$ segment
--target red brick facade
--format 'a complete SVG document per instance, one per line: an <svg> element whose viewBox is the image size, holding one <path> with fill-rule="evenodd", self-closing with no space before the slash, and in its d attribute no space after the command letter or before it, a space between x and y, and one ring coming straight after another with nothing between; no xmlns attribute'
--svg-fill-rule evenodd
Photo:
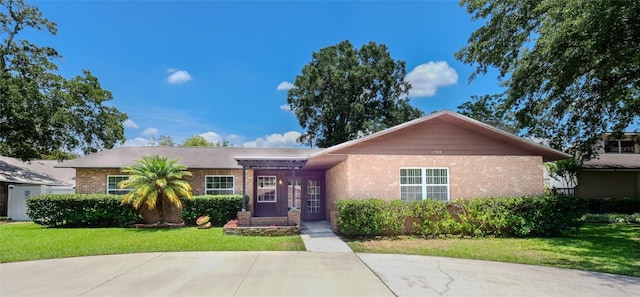
<svg viewBox="0 0 640 297"><path fill-rule="evenodd" d="M112 175L124 175L119 169L115 168L104 169L96 168L76 168L76 193L106 193L107 189L107 176ZM189 169L193 176L184 179L191 184L193 195L205 195L205 177L215 175L234 176L234 184L235 194L242 195L242 169ZM253 187L253 170L246 170L246 182L247 186L246 190L249 197L252 197ZM248 209L252 209L250 199Z"/></svg>
<svg viewBox="0 0 640 297"><path fill-rule="evenodd" d="M400 169L408 167L431 167L448 168L449 174L450 199L471 198L502 197L544 195L542 158L537 156L456 156L434 155L429 156L385 155L351 155L344 161L326 172L327 207L328 213L335 210L335 200L344 199L379 198L390 200L400 199Z"/></svg>

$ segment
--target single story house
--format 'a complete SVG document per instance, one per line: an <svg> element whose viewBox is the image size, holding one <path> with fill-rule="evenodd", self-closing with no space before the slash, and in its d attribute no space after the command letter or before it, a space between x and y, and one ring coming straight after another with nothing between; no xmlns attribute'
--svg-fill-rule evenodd
<svg viewBox="0 0 640 297"><path fill-rule="evenodd" d="M53 167L59 162L52 160L35 160L30 162L26 162L10 157L0 156L0 216L7 217L13 220L30 220L26 213L26 199L33 196L50 193L74 193L75 177L75 169L71 168L57 168Z"/></svg>
<svg viewBox="0 0 640 297"><path fill-rule="evenodd" d="M614 198L633 197L640 197L640 145L638 141L640 134L636 133L626 133L619 138L615 138L610 134L603 135L602 140L598 148L598 156L591 160L584 162L578 170L578 185L576 191L577 197L590 198L603 198L610 197Z"/></svg>
<svg viewBox="0 0 640 297"><path fill-rule="evenodd" d="M146 155L160 155L177 159L194 174L186 180L192 185L194 195L211 194L246 194L251 198L245 207L253 225L292 215L290 210L298 210L302 221L329 220L335 224L335 201L342 199L380 198L388 200L400 199L409 201L429 198L443 200L478 197L544 195L543 162L569 158L567 154L529 141L454 112L442 111L354 140L323 149L313 148L164 147L120 147L64 162L58 166L76 168L76 192L81 193L124 193L117 186L118 182L128 177L119 170Z"/></svg>

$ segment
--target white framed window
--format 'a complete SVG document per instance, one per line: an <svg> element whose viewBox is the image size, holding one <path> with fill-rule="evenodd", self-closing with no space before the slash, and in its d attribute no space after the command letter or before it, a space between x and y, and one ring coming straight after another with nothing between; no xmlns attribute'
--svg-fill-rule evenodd
<svg viewBox="0 0 640 297"><path fill-rule="evenodd" d="M205 194L210 195L231 195L235 194L234 176L229 176L216 175L212 176L205 176Z"/></svg>
<svg viewBox="0 0 640 297"><path fill-rule="evenodd" d="M275 203L277 200L277 185L276 176L257 176L257 202L264 203Z"/></svg>
<svg viewBox="0 0 640 297"><path fill-rule="evenodd" d="M400 196L402 200L407 202L428 199L434 199L443 201L447 201L450 199L449 176L448 168L400 168Z"/></svg>
<svg viewBox="0 0 640 297"><path fill-rule="evenodd" d="M107 186L106 193L109 194L119 195L123 195L131 191L132 190L131 188L125 189L120 189L118 185L118 183L124 180L126 180L130 177L127 175L108 175L107 178Z"/></svg>

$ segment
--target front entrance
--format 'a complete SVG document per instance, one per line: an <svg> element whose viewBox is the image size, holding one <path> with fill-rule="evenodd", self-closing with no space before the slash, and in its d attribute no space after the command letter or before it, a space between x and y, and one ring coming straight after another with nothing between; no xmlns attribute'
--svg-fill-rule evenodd
<svg viewBox="0 0 640 297"><path fill-rule="evenodd" d="M254 192L254 216L261 217L287 216L288 210L295 208L301 211L301 220L306 221L317 221L326 219L325 218L324 172L316 171L295 171L295 184L293 181L293 176L291 170L256 170L254 174L255 185ZM295 204L293 198L295 195Z"/></svg>

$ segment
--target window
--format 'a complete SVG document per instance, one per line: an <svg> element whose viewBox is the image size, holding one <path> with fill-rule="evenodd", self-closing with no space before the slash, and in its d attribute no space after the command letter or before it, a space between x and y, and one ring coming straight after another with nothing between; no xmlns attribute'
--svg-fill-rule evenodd
<svg viewBox="0 0 640 297"><path fill-rule="evenodd" d="M257 202L276 202L276 193L277 187L276 176L257 176Z"/></svg>
<svg viewBox="0 0 640 297"><path fill-rule="evenodd" d="M449 185L448 168L400 168L400 196L402 200L407 202L426 199L433 199L445 201L449 201Z"/></svg>
<svg viewBox="0 0 640 297"><path fill-rule="evenodd" d="M107 176L107 186L106 193L109 194L119 195L123 195L127 193L132 190L131 188L125 189L121 189L119 188L118 183L124 180L126 180L130 177L127 175L111 175Z"/></svg>
<svg viewBox="0 0 640 297"><path fill-rule="evenodd" d="M234 176L205 176L205 194L210 195L231 195L235 194L234 180Z"/></svg>
<svg viewBox="0 0 640 297"><path fill-rule="evenodd" d="M632 140L607 140L605 141L605 145L604 147L605 153L635 153L635 142Z"/></svg>

